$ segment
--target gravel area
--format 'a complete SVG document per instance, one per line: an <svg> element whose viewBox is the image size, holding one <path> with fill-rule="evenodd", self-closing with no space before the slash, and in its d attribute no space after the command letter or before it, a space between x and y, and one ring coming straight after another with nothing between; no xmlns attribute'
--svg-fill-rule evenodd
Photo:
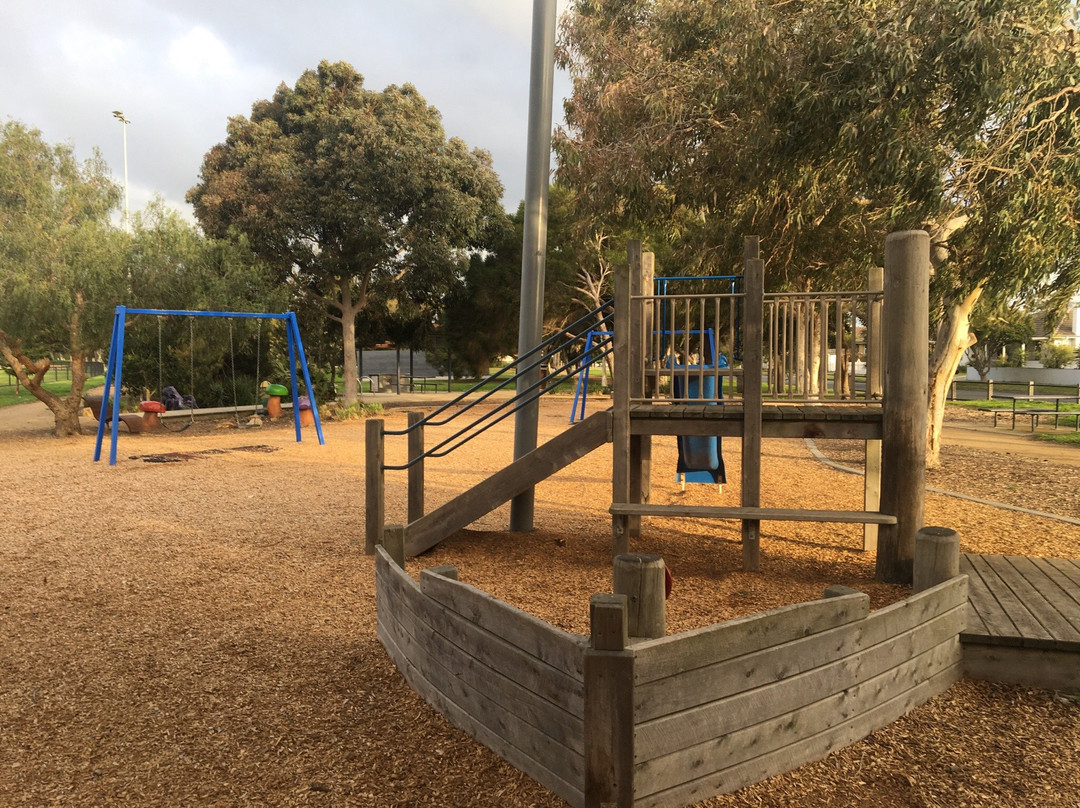
<svg viewBox="0 0 1080 808"><path fill-rule="evenodd" d="M376 639L372 559L363 555L363 422L325 424L325 447L309 432L299 445L286 424L244 430L201 425L181 434L121 435L119 465L91 462L93 436L64 439L14 432L1 434L0 488L9 504L0 545L0 806L505 806L512 808L566 805L434 714L404 683ZM1080 706L1075 698L1044 691L966 681L886 728L820 762L701 805L890 808L894 806L1080 806ZM537 529L528 535L507 534L504 507L407 566L411 574L434 564L455 563L462 579L569 631L587 632L589 595L610 590L610 450L599 450L537 487ZM819 596L827 584L845 584L868 592L874 609L907 595L905 589L873 582L873 560L860 552L861 527L767 523L761 573L742 573L737 525L650 519L637 550L662 554L676 576L667 625L674 632ZM1069 516L1080 517L1074 466L948 446L929 485ZM1080 558L1080 526L929 493L926 522L959 529L965 550ZM861 480L813 460L803 440L769 441L764 442L763 505L780 507L859 508ZM511 418L454 457L427 465L429 509L505 464L511 451ZM738 503L738 442L724 442L731 486L693 486L683 494L674 482L674 440L658 440L654 452L654 501L702 504ZM388 475L387 522L404 519L404 474ZM564 429L570 400L542 408L541 438ZM820 442L822 452L848 465L860 460L854 444ZM387 428L404 426L404 412L390 411ZM390 444L388 459L401 458L405 446Z"/></svg>

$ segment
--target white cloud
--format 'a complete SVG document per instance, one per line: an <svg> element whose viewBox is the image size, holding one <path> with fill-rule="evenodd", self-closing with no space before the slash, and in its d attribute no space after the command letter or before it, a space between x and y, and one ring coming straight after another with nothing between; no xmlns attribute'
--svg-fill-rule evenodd
<svg viewBox="0 0 1080 808"><path fill-rule="evenodd" d="M58 37L58 45L65 60L72 68L79 71L97 73L121 63L126 57L128 49L123 39L106 33L91 25L76 23L70 23L62 29Z"/></svg>
<svg viewBox="0 0 1080 808"><path fill-rule="evenodd" d="M173 69L182 74L193 77L206 78L226 77L234 73L235 66L227 46L206 27L197 26L173 40L168 50L168 62Z"/></svg>

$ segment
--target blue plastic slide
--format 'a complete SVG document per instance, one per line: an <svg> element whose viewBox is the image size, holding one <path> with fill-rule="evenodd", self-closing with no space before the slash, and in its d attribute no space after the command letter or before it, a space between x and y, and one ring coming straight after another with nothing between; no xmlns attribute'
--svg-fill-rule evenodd
<svg viewBox="0 0 1080 808"><path fill-rule="evenodd" d="M678 449L677 478L686 483L707 483L722 484L727 482L720 437L715 436L677 436ZM704 376L691 375L686 379L677 372L674 377L674 394L676 399L683 398L682 387L684 380L687 384L686 399L710 399L723 397L723 389L716 397L716 377L712 375ZM692 365L687 368L677 366L676 370L689 370L691 374L699 370L710 371L714 368L710 365L702 366ZM719 358L719 367L727 367L726 358L722 354Z"/></svg>

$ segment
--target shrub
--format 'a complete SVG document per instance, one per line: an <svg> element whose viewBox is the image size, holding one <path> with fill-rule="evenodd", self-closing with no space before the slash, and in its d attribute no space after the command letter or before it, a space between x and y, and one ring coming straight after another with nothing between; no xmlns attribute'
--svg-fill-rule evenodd
<svg viewBox="0 0 1080 808"><path fill-rule="evenodd" d="M1048 342L1043 343L1040 352L1040 361L1043 366L1047 368L1058 369L1068 366L1074 359L1074 352L1068 345L1057 343Z"/></svg>

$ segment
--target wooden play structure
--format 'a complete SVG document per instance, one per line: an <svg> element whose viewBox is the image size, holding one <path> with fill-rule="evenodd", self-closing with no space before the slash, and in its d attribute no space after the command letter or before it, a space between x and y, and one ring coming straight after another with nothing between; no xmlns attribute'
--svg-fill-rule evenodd
<svg viewBox="0 0 1080 808"><path fill-rule="evenodd" d="M379 420L367 421L366 548L375 553L379 638L410 685L452 722L576 807L684 806L799 766L862 738L968 675L1080 691L1080 565L1070 562L1031 569L1016 560L961 556L956 532L923 526L927 369L929 238L921 232L893 234L886 245L884 273L871 273L867 290L806 294L764 294L757 239L747 239L742 287L659 293L652 281L652 259L634 242L616 279L614 310L589 313L611 324L615 387L612 408L589 416L443 506L424 512L423 460L444 455L483 430L482 419L505 417L498 406L435 447L425 447L423 427L451 421L447 405L428 415L410 413L408 429L390 434ZM418 582L404 571L406 562L606 442L613 443L612 535L615 564L652 571L592 597L590 636L569 635L458 580L452 567L424 570ZM866 594L830 586L825 598L665 637L661 560L627 553L647 532L646 516L738 520L742 525L743 569L760 569L760 522L769 520L862 523L866 551L877 553L878 578L915 584L911 598L870 613ZM763 437L847 438L865 441L867 457L863 510L762 508L759 459ZM667 506L650 503L650 441L655 435L730 438L742 440L742 499L738 506ZM408 469L408 524L384 525L385 473ZM385 464L385 436L408 436L407 464ZM998 581L1032 598L1004 613ZM737 362L719 362L720 334ZM516 395L537 398L546 389L543 383ZM1036 572L1058 589L1038 591ZM969 662L965 642L977 646Z"/></svg>

